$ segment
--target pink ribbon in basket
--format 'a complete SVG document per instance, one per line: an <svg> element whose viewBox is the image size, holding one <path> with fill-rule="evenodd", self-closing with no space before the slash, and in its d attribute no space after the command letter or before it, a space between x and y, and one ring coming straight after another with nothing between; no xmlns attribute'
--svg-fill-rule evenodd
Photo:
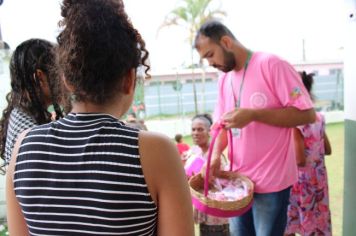
<svg viewBox="0 0 356 236"><path fill-rule="evenodd" d="M223 130L224 126L223 124L219 124L218 126L213 129L213 135L212 140L209 147L208 152L207 162L206 177L204 181L204 193L205 197L207 196L208 192L208 187L209 183L208 182L210 171L210 166L212 153L215 142L218 135L222 128ZM230 167L229 170L232 171L233 165L233 152L232 137L232 133L230 129L227 130L228 134L228 144L229 142L228 149L228 155L230 163Z"/></svg>
<svg viewBox="0 0 356 236"><path fill-rule="evenodd" d="M197 199L193 197L192 200L192 202L196 209L209 215L215 216L218 217L224 217L226 218L239 216L247 212L251 208L253 204L253 200L245 207L241 209L237 210L228 211L226 210L221 210L216 208L212 208L207 206L202 203Z"/></svg>

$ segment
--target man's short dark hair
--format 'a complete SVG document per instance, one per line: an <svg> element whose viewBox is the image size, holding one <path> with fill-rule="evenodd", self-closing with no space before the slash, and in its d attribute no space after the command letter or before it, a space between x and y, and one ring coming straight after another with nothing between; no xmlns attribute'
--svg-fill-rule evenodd
<svg viewBox="0 0 356 236"><path fill-rule="evenodd" d="M225 25L218 21L214 20L215 21L208 21L206 22L202 25L201 26L196 35L194 45L195 49L197 46L197 40L200 35L203 35L211 39L213 42L218 43L219 43L221 38L226 35L234 39L236 39L234 35L232 33Z"/></svg>

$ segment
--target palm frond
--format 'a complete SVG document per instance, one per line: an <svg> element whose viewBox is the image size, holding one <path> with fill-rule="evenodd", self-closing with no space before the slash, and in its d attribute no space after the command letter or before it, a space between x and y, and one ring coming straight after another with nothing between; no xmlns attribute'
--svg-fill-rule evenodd
<svg viewBox="0 0 356 236"><path fill-rule="evenodd" d="M178 26L186 28L188 32L190 38L192 38L195 33L202 23L208 20L216 19L220 19L225 16L226 16L226 12L220 9L220 7L216 9L209 9L209 7L214 0L181 0L179 6L174 9L170 12L168 14L162 24L158 27L157 34L163 28L173 26Z"/></svg>

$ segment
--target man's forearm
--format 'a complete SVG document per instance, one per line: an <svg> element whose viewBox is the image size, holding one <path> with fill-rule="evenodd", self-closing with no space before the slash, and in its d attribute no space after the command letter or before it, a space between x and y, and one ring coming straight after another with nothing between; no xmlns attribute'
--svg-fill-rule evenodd
<svg viewBox="0 0 356 236"><path fill-rule="evenodd" d="M286 107L288 108L266 109L258 109L253 111L253 119L254 121L263 123L275 126L288 127L294 127L305 124L312 123L315 121L315 112L313 108L306 110L300 110L294 107Z"/></svg>

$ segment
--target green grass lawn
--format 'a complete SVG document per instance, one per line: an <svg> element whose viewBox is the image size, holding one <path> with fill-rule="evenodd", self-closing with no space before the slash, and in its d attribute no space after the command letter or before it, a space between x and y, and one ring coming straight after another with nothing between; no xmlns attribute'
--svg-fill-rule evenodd
<svg viewBox="0 0 356 236"><path fill-rule="evenodd" d="M338 123L336 124L331 124L327 125L326 131L331 143L332 149L332 155L326 157L326 163L328 174L329 189L330 199L330 203L332 218L333 236L342 236L342 219L343 213L344 173L344 123Z"/></svg>
<svg viewBox="0 0 356 236"><path fill-rule="evenodd" d="M327 124L326 131L328 136L332 147L332 155L326 157L326 164L328 173L329 187L330 201L330 205L332 216L332 220L333 236L341 236L342 234L343 199L344 175L344 123L343 123ZM190 145L192 145L192 141L191 136L184 137L184 141ZM197 233L197 226L196 231Z"/></svg>

